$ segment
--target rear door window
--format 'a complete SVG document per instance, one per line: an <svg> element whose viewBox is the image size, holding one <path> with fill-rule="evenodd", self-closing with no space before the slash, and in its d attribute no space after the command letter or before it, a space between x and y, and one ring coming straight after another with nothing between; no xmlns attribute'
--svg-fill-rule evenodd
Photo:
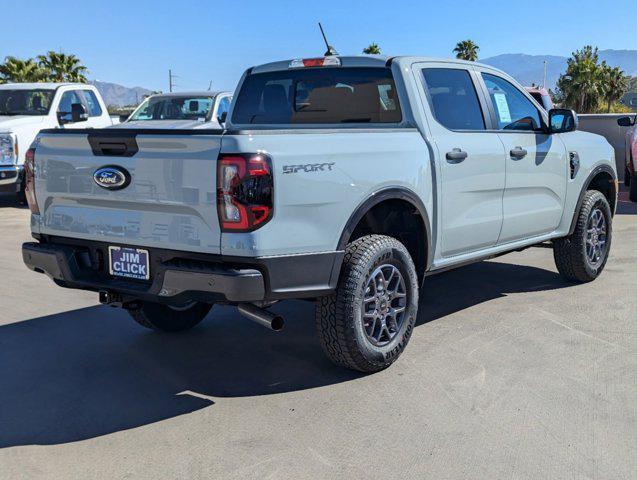
<svg viewBox="0 0 637 480"><path fill-rule="evenodd" d="M439 123L450 130L486 130L485 121L476 90L468 70L459 69L428 68L423 70L424 81L433 114Z"/></svg>
<svg viewBox="0 0 637 480"><path fill-rule="evenodd" d="M307 68L255 74L247 76L237 97L232 118L233 124L332 124L355 123L398 123L403 119L390 68Z"/></svg>

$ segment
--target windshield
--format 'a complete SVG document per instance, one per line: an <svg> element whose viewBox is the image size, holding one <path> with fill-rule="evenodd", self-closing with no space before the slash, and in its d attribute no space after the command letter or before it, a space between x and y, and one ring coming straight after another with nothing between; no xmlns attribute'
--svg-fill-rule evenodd
<svg viewBox="0 0 637 480"><path fill-rule="evenodd" d="M39 116L48 115L55 92L54 90L37 89L31 90L10 90L0 89L0 115L26 115Z"/></svg>
<svg viewBox="0 0 637 480"><path fill-rule="evenodd" d="M158 96L147 98L130 117L128 121L169 120L206 120L213 105L213 97L171 96Z"/></svg>
<svg viewBox="0 0 637 480"><path fill-rule="evenodd" d="M246 77L237 99L232 120L233 124L328 124L351 123L399 123L402 117L396 89L390 68L349 68L319 68L295 69L250 75Z"/></svg>

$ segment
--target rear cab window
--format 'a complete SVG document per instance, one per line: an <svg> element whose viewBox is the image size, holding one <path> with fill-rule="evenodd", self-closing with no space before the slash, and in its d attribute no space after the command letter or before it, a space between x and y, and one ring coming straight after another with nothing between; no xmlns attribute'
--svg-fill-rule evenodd
<svg viewBox="0 0 637 480"><path fill-rule="evenodd" d="M402 122L402 114L391 69L375 67L327 67L293 69L247 75L235 102L231 123L239 125L348 124L362 123L373 124L389 124Z"/></svg>

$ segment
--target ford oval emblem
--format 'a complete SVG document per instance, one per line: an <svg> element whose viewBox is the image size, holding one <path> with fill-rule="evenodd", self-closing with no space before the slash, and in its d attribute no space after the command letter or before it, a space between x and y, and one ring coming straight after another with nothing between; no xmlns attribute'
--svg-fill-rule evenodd
<svg viewBox="0 0 637 480"><path fill-rule="evenodd" d="M119 190L125 188L131 182L131 176L125 169L115 166L106 166L100 168L94 172L93 177L96 184L101 187L110 190Z"/></svg>

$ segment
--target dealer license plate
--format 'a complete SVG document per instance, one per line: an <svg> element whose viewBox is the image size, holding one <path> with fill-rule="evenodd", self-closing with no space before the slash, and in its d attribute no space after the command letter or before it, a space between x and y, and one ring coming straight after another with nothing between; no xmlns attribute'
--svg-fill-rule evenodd
<svg viewBox="0 0 637 480"><path fill-rule="evenodd" d="M134 279L139 280L149 280L150 276L149 265L149 253L147 250L134 248L113 246L109 246L109 273L114 276Z"/></svg>

